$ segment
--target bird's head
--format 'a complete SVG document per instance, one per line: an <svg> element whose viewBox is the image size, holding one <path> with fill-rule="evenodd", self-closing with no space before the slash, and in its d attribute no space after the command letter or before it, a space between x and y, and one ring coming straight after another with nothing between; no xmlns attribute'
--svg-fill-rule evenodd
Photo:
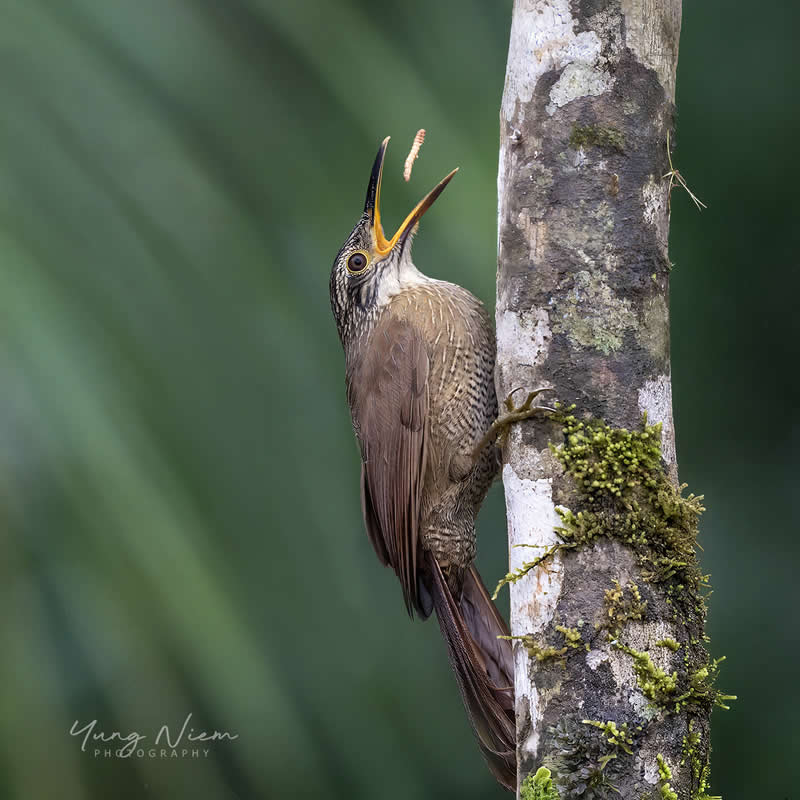
<svg viewBox="0 0 800 800"><path fill-rule="evenodd" d="M396 294L406 288L427 280L411 262L411 243L420 219L442 192L457 171L453 170L428 193L411 211L391 238L387 240L381 223L380 198L383 167L389 136L380 145L371 171L363 214L340 250L333 264L330 283L331 304L342 341L349 332L356 332L365 323L375 317L376 312Z"/></svg>

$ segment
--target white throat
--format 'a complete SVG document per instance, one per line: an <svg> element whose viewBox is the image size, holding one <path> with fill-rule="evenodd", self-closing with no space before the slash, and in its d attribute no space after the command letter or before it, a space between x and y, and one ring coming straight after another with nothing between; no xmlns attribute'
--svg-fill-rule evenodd
<svg viewBox="0 0 800 800"><path fill-rule="evenodd" d="M389 303L392 298L402 292L415 287L432 283L433 279L426 276L415 267L409 256L401 256L397 262L389 266L386 272L381 277L376 300L378 306L383 306Z"/></svg>

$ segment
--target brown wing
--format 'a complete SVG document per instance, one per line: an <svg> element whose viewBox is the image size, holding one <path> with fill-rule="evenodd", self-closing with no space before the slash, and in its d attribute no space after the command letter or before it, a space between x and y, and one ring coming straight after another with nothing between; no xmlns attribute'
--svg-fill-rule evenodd
<svg viewBox="0 0 800 800"><path fill-rule="evenodd" d="M418 331L406 321L388 316L376 325L358 360L348 369L347 382L348 396L362 455L362 504L367 531L380 560L394 569L402 585L407 610L420 609L417 591L418 528L426 463L428 392L428 359L424 343Z"/></svg>

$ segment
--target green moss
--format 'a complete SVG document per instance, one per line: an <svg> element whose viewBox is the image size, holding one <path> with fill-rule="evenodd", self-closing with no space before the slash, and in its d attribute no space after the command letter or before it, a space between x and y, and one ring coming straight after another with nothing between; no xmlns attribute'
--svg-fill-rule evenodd
<svg viewBox="0 0 800 800"><path fill-rule="evenodd" d="M719 671L719 665L725 660L724 656L718 659L709 660L705 665L695 670L689 674L688 685L682 693L673 700L676 712L687 705L691 704L711 706L717 706L729 711L727 701L738 699L735 695L722 694L714 685Z"/></svg>
<svg viewBox="0 0 800 800"><path fill-rule="evenodd" d="M541 642L536 639L530 634L526 634L519 636L504 636L498 637L511 641L516 640L521 641L528 651L530 655L540 662L556 657L563 656L567 651L568 647L557 648Z"/></svg>
<svg viewBox="0 0 800 800"><path fill-rule="evenodd" d="M678 673L674 671L671 675L654 665L648 653L636 650L618 643L614 646L633 658L633 667L638 685L643 694L659 708L667 708L671 702L678 686Z"/></svg>
<svg viewBox="0 0 800 800"><path fill-rule="evenodd" d="M590 125L582 126L574 125L572 129L569 142L571 147L575 149L594 146L611 148L620 152L624 151L624 136L622 132L612 126Z"/></svg>
<svg viewBox="0 0 800 800"><path fill-rule="evenodd" d="M540 767L535 774L529 774L523 781L520 787L520 796L521 800L560 800L560 796L553 783L550 770L544 767Z"/></svg>
<svg viewBox="0 0 800 800"><path fill-rule="evenodd" d="M708 585L708 578L699 568L695 549L699 516L703 513L702 496L683 495L683 486L676 488L669 478L661 458L661 425L648 425L645 416L640 430L612 428L599 419L578 420L573 414L574 406L564 409L558 406L553 418L561 423L564 440L560 445L550 444L551 450L575 484L583 503L578 510L557 509L562 524L556 529L561 541L547 548L538 558L505 577L498 586L517 581L557 552L587 546L604 537L623 542L636 557L644 581L666 584L667 603L673 607L674 622L703 624L706 604L701 590ZM682 693L671 687L673 676L656 669L648 655L628 649L647 695L660 705L668 700L678 705L710 699L719 706L727 698L711 688L720 661L709 662L689 675ZM630 582L624 590L617 581L612 589L606 591L603 617L597 628L607 628L615 638L627 621L645 618L646 606L636 585ZM681 645L675 639L663 640L657 644L675 650ZM688 669L691 665L688 651L685 662Z"/></svg>
<svg viewBox="0 0 800 800"><path fill-rule="evenodd" d="M671 638L666 638L655 642L655 645L667 648L675 652L679 650L681 646L677 641Z"/></svg>
<svg viewBox="0 0 800 800"><path fill-rule="evenodd" d="M512 572L507 573L498 583L492 596L492 600L496 600L500 590L504 585L515 583L531 571L540 565L556 552L565 547L562 543L557 543L545 549L545 552L535 559L529 562L524 562L520 568ZM535 545L521 545L519 546L536 547Z"/></svg>
<svg viewBox="0 0 800 800"><path fill-rule="evenodd" d="M564 636L564 646L559 648L548 644L537 639L531 634L527 634L519 636L501 636L501 638L511 641L516 640L522 642L530 655L540 662L564 656L570 648L577 649L581 647L582 640L580 632L577 628L570 628L563 625L557 625L553 628Z"/></svg>
<svg viewBox="0 0 800 800"><path fill-rule="evenodd" d="M689 764L692 772L692 800L723 800L718 796L710 796L707 792L710 782L710 753L707 752L705 758L701 758L698 752L701 744L701 734L695 730L695 719L689 721L688 733L683 737L681 766Z"/></svg>
<svg viewBox="0 0 800 800"><path fill-rule="evenodd" d="M667 713L678 713L690 705L708 709L715 705L728 710L726 701L736 699L735 696L722 694L713 685L718 673L719 665L724 659L709 660L704 666L681 676L676 670L670 674L654 665L649 654L615 642L615 647L633 658L633 668L640 690L658 709Z"/></svg>
<svg viewBox="0 0 800 800"><path fill-rule="evenodd" d="M569 628L563 625L556 625L555 630L563 634L567 647L575 648L579 648L582 642L582 638L580 632L577 628Z"/></svg>
<svg viewBox="0 0 800 800"><path fill-rule="evenodd" d="M646 612L647 602L642 600L639 588L635 583L629 582L624 589L617 580L614 580L614 588L605 591L603 616L600 622L596 623L595 627L599 630L607 628L612 639L618 637L623 626L628 620L641 620Z"/></svg>
<svg viewBox="0 0 800 800"><path fill-rule="evenodd" d="M706 605L699 589L707 585L707 576L700 571L695 553L698 519L704 509L701 496L683 496L683 488L672 485L661 459L661 425L648 425L645 417L640 430L612 428L600 420L579 420L572 414L574 407L559 410L552 417L561 424L564 441L561 445L550 444L552 452L575 483L583 501L580 509L557 509L562 524L556 529L561 541L550 546L539 556L503 578L498 585L494 597L503 585L515 582L546 561L557 552L582 547L604 537L616 539L627 545L636 557L645 580L653 582L669 582L682 589L674 594L674 602L680 606L685 619L703 619ZM629 611L620 613L635 614L635 599L629 599ZM608 606L614 614L613 597Z"/></svg>
<svg viewBox="0 0 800 800"><path fill-rule="evenodd" d="M632 755L633 738L628 731L628 723L623 723L618 727L614 721L603 722L592 720L582 720L583 725L590 725L601 730L609 743L624 750L625 753Z"/></svg>
<svg viewBox="0 0 800 800"><path fill-rule="evenodd" d="M657 761L659 776L659 780L664 781L668 781L672 780L672 775L670 767L660 752L657 756Z"/></svg>
<svg viewBox="0 0 800 800"><path fill-rule="evenodd" d="M726 658L711 659L702 667L680 677L676 671L670 674L654 664L649 654L615 642L614 647L633 658L633 670L637 684L642 693L656 708L669 714L677 714L689 705L709 709L713 706L728 709L727 701L736 699L735 695L722 694L714 685L721 664Z"/></svg>
<svg viewBox="0 0 800 800"><path fill-rule="evenodd" d="M657 761L659 776L659 789L660 797L664 800L679 800L677 793L671 787L670 782L672 778L671 770L663 756L659 753L657 756Z"/></svg>
<svg viewBox="0 0 800 800"><path fill-rule="evenodd" d="M645 417L641 430L615 429L598 420L579 421L569 410L556 417L561 421L564 443L558 446L551 444L552 452L575 483L585 501L578 513L566 509L558 511L562 524L557 531L563 542L576 546L590 543L600 537L616 538L628 545L637 557L645 580L660 582L674 579L688 587L685 595L694 601L700 586L708 579L700 572L695 552L698 519L703 510L702 497L681 495L684 487L677 488L671 483L661 460L661 425L648 426Z"/></svg>

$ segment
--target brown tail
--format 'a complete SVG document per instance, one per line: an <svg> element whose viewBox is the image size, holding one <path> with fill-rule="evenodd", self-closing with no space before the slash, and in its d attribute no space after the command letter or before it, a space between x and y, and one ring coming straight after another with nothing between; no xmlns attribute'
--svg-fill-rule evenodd
<svg viewBox="0 0 800 800"><path fill-rule="evenodd" d="M433 580L433 600L441 631L447 645L450 662L457 679L465 708L482 751L492 773L503 786L512 791L516 790L516 760L512 648L509 641L496 638L510 632L490 598L476 569L472 566L466 576L460 603L455 601L435 559L428 553Z"/></svg>

